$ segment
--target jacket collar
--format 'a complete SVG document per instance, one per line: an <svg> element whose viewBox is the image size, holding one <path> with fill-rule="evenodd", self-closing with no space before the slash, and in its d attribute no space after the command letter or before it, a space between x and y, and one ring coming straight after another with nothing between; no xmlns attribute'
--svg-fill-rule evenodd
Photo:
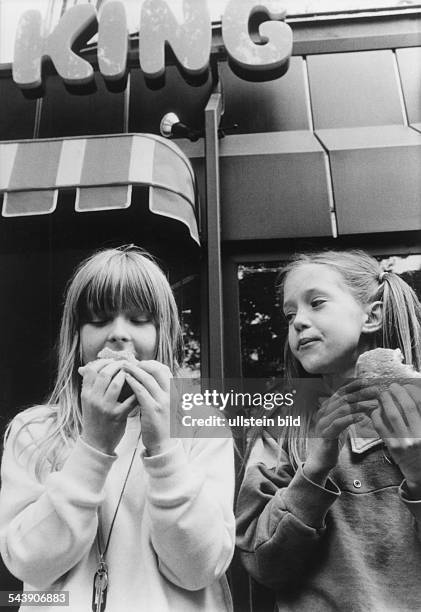
<svg viewBox="0 0 421 612"><path fill-rule="evenodd" d="M349 428L349 435L352 453L361 454L378 445L382 445L383 441L378 435L371 423L364 423L356 425L352 424Z"/></svg>
<svg viewBox="0 0 421 612"><path fill-rule="evenodd" d="M362 423L352 424L348 429L352 453L361 454L374 447L383 444L383 440L378 435L370 421L363 421ZM319 397L319 407L322 403L322 400L329 398Z"/></svg>

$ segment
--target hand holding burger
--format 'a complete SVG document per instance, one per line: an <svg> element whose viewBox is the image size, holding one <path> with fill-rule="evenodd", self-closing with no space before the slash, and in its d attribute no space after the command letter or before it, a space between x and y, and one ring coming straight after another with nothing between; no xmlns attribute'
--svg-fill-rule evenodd
<svg viewBox="0 0 421 612"><path fill-rule="evenodd" d="M410 365L403 363L403 356L399 349L394 350L379 348L362 354L357 363L357 375L366 378L379 378L377 399L379 404L371 413L370 417L377 432L387 446L393 459L400 469L406 480L406 488L410 497L414 499L421 499L421 374Z"/></svg>
<svg viewBox="0 0 421 612"><path fill-rule="evenodd" d="M126 381L127 374L123 368L124 363L137 363L134 354L128 351L116 351L106 348L98 353L97 359L86 364L77 370L82 377L81 399L82 413L82 424L81 437L89 445L106 454L113 454L124 433L128 416L133 410L137 402L135 395Z"/></svg>
<svg viewBox="0 0 421 612"><path fill-rule="evenodd" d="M98 353L98 359L109 359L117 361L127 361L134 364L136 363L136 358L132 350L126 349L116 351L107 347L106 347ZM118 399L119 402L123 402L131 396L133 396L133 392L131 388L126 381L125 381Z"/></svg>

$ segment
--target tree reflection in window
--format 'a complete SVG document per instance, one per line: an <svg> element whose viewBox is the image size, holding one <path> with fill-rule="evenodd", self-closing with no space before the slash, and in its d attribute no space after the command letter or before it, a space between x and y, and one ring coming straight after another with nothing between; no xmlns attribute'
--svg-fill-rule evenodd
<svg viewBox="0 0 421 612"><path fill-rule="evenodd" d="M186 277L172 285L180 316L183 335L184 351L184 358L181 367L180 376L186 378L200 378L200 278L198 274L193 274Z"/></svg>

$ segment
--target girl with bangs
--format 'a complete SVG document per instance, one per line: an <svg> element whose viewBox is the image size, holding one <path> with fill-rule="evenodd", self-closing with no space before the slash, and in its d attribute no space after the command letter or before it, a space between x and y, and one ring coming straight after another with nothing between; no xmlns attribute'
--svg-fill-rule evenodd
<svg viewBox="0 0 421 612"><path fill-rule="evenodd" d="M302 384L322 388L325 398L315 395L306 406L295 406L296 414L301 415L301 429L277 437L268 431L254 432L248 451L247 466L237 502L237 542L244 565L256 580L274 591L276 599L275 609L280 612L414 612L421 609L421 381L418 373L421 367L421 306L414 291L397 274L383 271L376 259L361 251L327 251L297 256L283 271L281 278L282 303L289 330L284 353L288 379L308 379ZM354 379L358 357L373 348L400 349L410 380L391 380L386 387L371 380Z"/></svg>
<svg viewBox="0 0 421 612"><path fill-rule="evenodd" d="M0 496L0 546L3 559L10 572L24 582L24 590L69 591L69 611L112 612L146 610L153 612L231 610L231 600L224 573L231 560L234 543L234 523L232 509L234 485L233 449L230 439L189 438L181 440L170 437L170 379L176 375L182 354L181 331L174 297L164 274L150 256L134 246L103 250L80 264L68 286L60 331L58 373L55 386L47 405L34 407L16 416L8 428L2 464L2 486ZM57 609L52 597L43 609Z"/></svg>

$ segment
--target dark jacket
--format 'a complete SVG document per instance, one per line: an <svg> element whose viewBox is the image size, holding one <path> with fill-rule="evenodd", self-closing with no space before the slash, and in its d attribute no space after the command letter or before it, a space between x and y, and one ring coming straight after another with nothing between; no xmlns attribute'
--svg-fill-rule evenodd
<svg viewBox="0 0 421 612"><path fill-rule="evenodd" d="M267 433L254 446L238 499L237 542L244 565L257 581L275 590L278 610L300 612L327 612L335 610L354 612L412 612L421 610L421 501L410 501L400 469L391 461L381 439L362 439L351 435L341 451L338 464L332 472L324 489L311 481L303 474L302 466L295 472L286 454Z"/></svg>

